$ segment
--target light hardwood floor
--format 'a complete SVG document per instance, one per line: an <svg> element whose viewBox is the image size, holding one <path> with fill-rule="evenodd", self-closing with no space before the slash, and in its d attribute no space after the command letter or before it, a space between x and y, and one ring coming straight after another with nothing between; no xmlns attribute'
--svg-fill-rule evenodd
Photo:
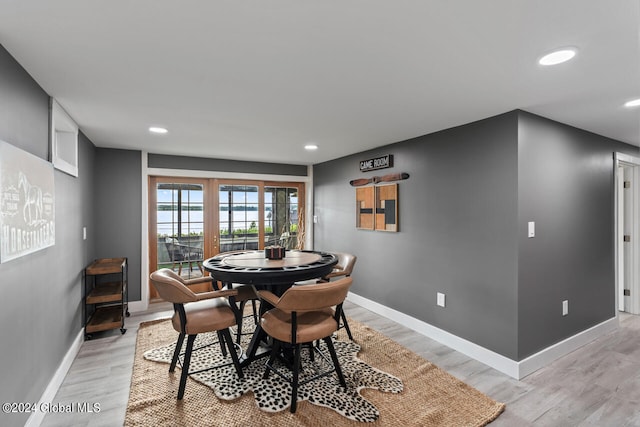
<svg viewBox="0 0 640 427"><path fill-rule="evenodd" d="M493 398L507 404L505 412L490 426L563 426L596 426L601 427L640 426L640 317L622 314L619 329L602 337L519 381L512 378L420 334L347 301L344 308L349 316L372 327ZM136 333L140 322L169 317L171 313L169 305L154 305L154 310L141 314L134 314L126 320L128 331L123 336L117 331L84 343L76 359L73 363L54 401L63 404L85 402L100 404L100 413L48 414L41 426L121 426L124 421L133 361Z"/></svg>

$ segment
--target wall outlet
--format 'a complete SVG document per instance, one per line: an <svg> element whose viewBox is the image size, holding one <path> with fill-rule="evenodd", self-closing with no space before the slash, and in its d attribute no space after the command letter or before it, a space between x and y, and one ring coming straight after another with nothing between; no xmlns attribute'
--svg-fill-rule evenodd
<svg viewBox="0 0 640 427"><path fill-rule="evenodd" d="M563 316L567 316L569 311L568 302L568 300L564 300L562 303L562 314Z"/></svg>
<svg viewBox="0 0 640 427"><path fill-rule="evenodd" d="M445 294L438 292L437 295L437 305L441 307L445 307Z"/></svg>

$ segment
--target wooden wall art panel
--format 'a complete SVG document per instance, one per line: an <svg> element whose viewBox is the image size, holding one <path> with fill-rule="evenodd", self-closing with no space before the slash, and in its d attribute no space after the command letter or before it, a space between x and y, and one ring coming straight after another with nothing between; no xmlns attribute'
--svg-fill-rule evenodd
<svg viewBox="0 0 640 427"><path fill-rule="evenodd" d="M398 232L398 184L375 186L375 202L376 206L375 225L375 230L384 231Z"/></svg>
<svg viewBox="0 0 640 427"><path fill-rule="evenodd" d="M372 230L374 229L374 187L368 186L370 187L362 187L356 188L356 228Z"/></svg>
<svg viewBox="0 0 640 427"><path fill-rule="evenodd" d="M356 188L356 228L360 229L398 232L398 184L389 184L391 185L369 186Z"/></svg>

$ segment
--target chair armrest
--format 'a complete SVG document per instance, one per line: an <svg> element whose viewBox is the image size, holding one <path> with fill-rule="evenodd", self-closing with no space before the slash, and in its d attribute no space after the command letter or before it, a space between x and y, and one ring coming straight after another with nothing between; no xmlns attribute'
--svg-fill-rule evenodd
<svg viewBox="0 0 640 427"><path fill-rule="evenodd" d="M346 274L345 270L341 267L337 267L333 269L334 270L322 278L327 280L325 281L329 281L328 279L342 276L346 276Z"/></svg>
<svg viewBox="0 0 640 427"><path fill-rule="evenodd" d="M197 301L214 298L223 297L234 296L238 294L238 290L230 290L224 289L226 290L221 290L205 292L196 294L197 300Z"/></svg>
<svg viewBox="0 0 640 427"><path fill-rule="evenodd" d="M274 294L270 291L264 290L260 290L257 292L260 298L263 299L275 307L279 301L279 297Z"/></svg>
<svg viewBox="0 0 640 427"><path fill-rule="evenodd" d="M210 276L202 276L204 277L200 277L191 279L183 279L185 284L187 285L191 285L208 282L212 282L213 278Z"/></svg>

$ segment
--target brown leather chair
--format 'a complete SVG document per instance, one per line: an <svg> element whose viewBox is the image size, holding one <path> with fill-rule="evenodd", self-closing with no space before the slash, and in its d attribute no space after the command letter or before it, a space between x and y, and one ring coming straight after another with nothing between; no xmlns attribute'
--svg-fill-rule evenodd
<svg viewBox="0 0 640 427"><path fill-rule="evenodd" d="M332 281L330 279L345 277L350 277L357 259L355 255L347 253L333 253L338 257L338 261L332 272L322 278L320 282ZM353 337L348 324L344 310L341 310L341 316L342 322L339 328L345 328L348 335L349 339L353 341Z"/></svg>
<svg viewBox="0 0 640 427"><path fill-rule="evenodd" d="M275 307L262 315L260 326L264 332L273 338L274 343L269 360L267 364L263 378L267 378L272 370L287 380L287 376L274 367L273 362L279 355L283 343L291 344L293 348L291 409L292 413L296 411L298 387L323 376L336 372L341 385L346 389L346 382L342 373L332 340L332 334L337 331L343 302L352 283L352 278L347 277L334 282L322 283L290 287L280 298L269 291L258 291L260 298ZM333 362L334 368L316 375L299 383L300 361L301 346L309 344L311 355L315 351L325 357L317 346L312 345L313 342L321 339L325 341Z"/></svg>
<svg viewBox="0 0 640 427"><path fill-rule="evenodd" d="M206 283L208 284L207 289L208 291L214 290L212 286L213 278L210 276L204 276L190 279L186 279L172 269L167 269L166 274L174 279L179 281L183 284L187 286L196 285Z"/></svg>
<svg viewBox="0 0 640 427"><path fill-rule="evenodd" d="M197 334L217 331L223 353L226 357L224 346L225 342L238 375L242 379L243 374L230 332L229 327L236 324L236 316L227 298L238 294L237 290L222 290L200 293L196 294L175 277L175 273L169 269L162 269L151 273L150 278L160 297L174 305L174 314L172 318L172 325L179 335L169 371L173 373L180 354L185 335L187 338L187 344L182 365L182 370L177 399L183 399L188 374L196 372L189 372L189 366L194 342ZM221 366L215 366L207 369L217 368Z"/></svg>
<svg viewBox="0 0 640 427"><path fill-rule="evenodd" d="M232 288L238 291L237 295L234 296L235 302L239 307L239 315L236 320L237 326L236 341L239 345L242 333L242 324L244 318L252 316L256 325L258 324L258 315L257 302L259 298L254 287L249 285L234 284ZM222 290L220 283L216 281L210 276L206 276L190 279L185 279L180 275L171 269L166 274L188 286L208 282L208 290ZM243 316L245 304L250 300L252 304L253 313L247 316Z"/></svg>
<svg viewBox="0 0 640 427"><path fill-rule="evenodd" d="M332 278L341 277L347 277L351 276L354 266L358 258L355 255L347 253L333 253L338 259L338 261L331 273L330 273L322 278L328 281Z"/></svg>

